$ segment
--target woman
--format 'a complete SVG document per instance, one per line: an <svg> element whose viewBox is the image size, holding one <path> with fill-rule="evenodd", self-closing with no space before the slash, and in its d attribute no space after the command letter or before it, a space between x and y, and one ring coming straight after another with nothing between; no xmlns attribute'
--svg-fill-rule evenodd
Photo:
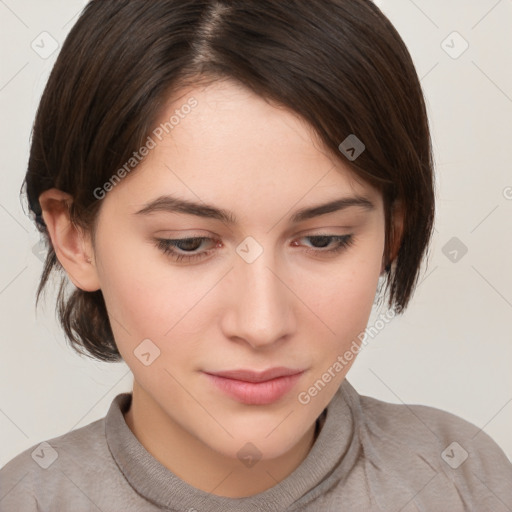
<svg viewBox="0 0 512 512"><path fill-rule="evenodd" d="M431 236L434 216L434 186L430 136L422 92L410 55L392 25L369 0L295 0L288 2L237 0L96 0L89 3L64 44L42 98L36 120L26 181L29 202L40 230L50 243L38 297L54 268L65 271L57 306L64 330L74 349L103 361L125 360L134 375L133 392L116 396L105 418L25 451L2 468L1 506L8 510L186 510L191 511L372 510L511 510L512 466L498 446L480 429L446 412L423 406L394 405L359 395L345 378L361 347L372 306L384 279L391 315L403 313L412 295ZM66 293L67 278L75 285L71 294Z"/></svg>

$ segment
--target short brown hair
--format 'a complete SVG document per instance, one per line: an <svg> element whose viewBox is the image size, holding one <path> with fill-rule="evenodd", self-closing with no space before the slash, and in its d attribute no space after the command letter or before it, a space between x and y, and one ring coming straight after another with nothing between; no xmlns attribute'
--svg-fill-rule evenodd
<svg viewBox="0 0 512 512"><path fill-rule="evenodd" d="M383 196L386 220L386 289L390 306L400 313L405 309L416 286L421 264L432 235L434 215L434 178L430 132L421 86L408 49L391 23L370 0L151 0L93 0L87 5L63 45L41 99L34 126L26 182L28 202L39 229L48 243L48 251L37 294L37 302L54 268L62 269L49 239L38 198L46 189L57 188L72 195L71 222L93 234L100 204L93 191L104 184L145 142L171 93L203 79L235 79L260 96L291 109L310 124L323 142L364 181L378 188ZM67 297L64 286L69 282L63 274L57 302L60 321L72 346L80 353L105 361L120 361L101 290L89 293L77 288ZM393 239L390 220L396 200L403 204L404 230L396 257L390 255ZM353 162L337 148L352 133L365 144L365 151Z"/></svg>

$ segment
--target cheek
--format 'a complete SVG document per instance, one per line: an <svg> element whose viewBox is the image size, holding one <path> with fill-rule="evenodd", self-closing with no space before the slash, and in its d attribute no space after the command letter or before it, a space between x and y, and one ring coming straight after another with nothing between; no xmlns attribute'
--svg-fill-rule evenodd
<svg viewBox="0 0 512 512"><path fill-rule="evenodd" d="M130 243L128 236L116 239L108 238L108 243L101 244L98 240L98 269L104 298L111 321L113 332L119 347L124 344L134 346L146 338L153 339L171 339L171 335L164 337L187 314L200 299L204 292L204 284L185 271L170 271L170 267L165 258L150 243L144 242Z"/></svg>
<svg viewBox="0 0 512 512"><path fill-rule="evenodd" d="M344 351L346 347L351 346L354 340L361 341L357 338L366 328L372 309L377 289L381 269L384 238L376 238L368 239L368 243L361 242L358 251L354 251L345 260L341 259L339 264L332 267L328 273L315 282L311 281L302 284L302 293L314 307L311 308L323 322L327 336L324 338L332 351L327 357L333 358L333 352Z"/></svg>

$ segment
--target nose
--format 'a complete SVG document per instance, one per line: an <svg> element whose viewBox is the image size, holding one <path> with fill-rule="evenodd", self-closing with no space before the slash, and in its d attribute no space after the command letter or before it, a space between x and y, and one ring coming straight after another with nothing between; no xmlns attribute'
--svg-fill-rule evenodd
<svg viewBox="0 0 512 512"><path fill-rule="evenodd" d="M261 349L272 346L292 334L296 326L296 321L294 305L294 294L287 286L287 280L282 268L277 267L269 251L264 251L262 255L252 263L248 263L240 258L236 262L233 271L229 273L226 283L226 292L228 299L228 309L224 312L223 323L224 334L231 339L243 340L252 347Z"/></svg>

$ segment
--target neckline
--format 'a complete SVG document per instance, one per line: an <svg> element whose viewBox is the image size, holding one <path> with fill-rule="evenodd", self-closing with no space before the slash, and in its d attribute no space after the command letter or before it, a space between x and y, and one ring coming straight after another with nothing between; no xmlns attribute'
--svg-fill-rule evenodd
<svg viewBox="0 0 512 512"><path fill-rule="evenodd" d="M333 479L339 479L349 472L357 457L359 443L357 437L357 413L359 409L359 396L349 382L345 379L326 408L319 417L319 432L309 453L300 465L286 478L271 488L252 496L241 498L232 498L214 495L191 486L164 466L151 455L137 439L126 423L123 414L130 407L132 393L122 393L115 397L105 418L105 434L110 451L117 465L132 488L150 502L165 509L178 510L201 510L201 512L215 512L219 510L226 512L278 512L301 500L309 501L308 492L319 486L329 488Z"/></svg>

